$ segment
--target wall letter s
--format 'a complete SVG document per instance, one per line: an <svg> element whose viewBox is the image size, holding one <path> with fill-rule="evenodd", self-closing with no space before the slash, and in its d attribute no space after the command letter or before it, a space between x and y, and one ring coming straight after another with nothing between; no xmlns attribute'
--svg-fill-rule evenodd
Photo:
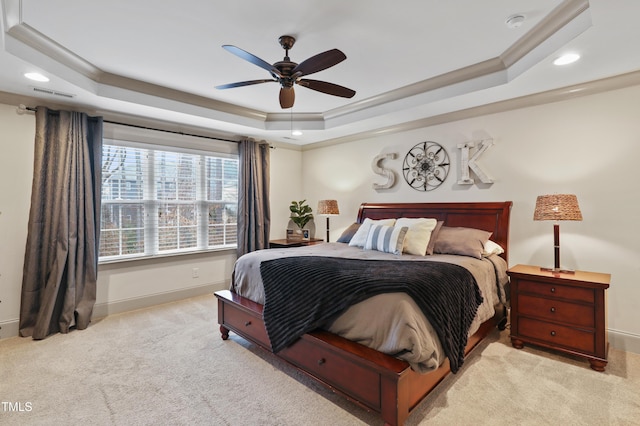
<svg viewBox="0 0 640 426"><path fill-rule="evenodd" d="M391 170L383 168L380 164L383 160L387 158L396 159L398 155L397 153L389 153L385 154L380 154L373 159L372 166L372 170L378 175L386 177L387 181L383 184L373 183L373 188L377 190L380 189L386 189L390 188L394 185L395 181L395 173Z"/></svg>

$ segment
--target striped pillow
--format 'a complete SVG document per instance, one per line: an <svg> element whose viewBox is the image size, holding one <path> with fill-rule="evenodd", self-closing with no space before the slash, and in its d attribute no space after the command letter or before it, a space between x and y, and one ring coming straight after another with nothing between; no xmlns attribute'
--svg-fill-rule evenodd
<svg viewBox="0 0 640 426"><path fill-rule="evenodd" d="M404 241L408 228L409 227L397 227L381 225L371 225L364 248L368 250L373 250L401 255Z"/></svg>

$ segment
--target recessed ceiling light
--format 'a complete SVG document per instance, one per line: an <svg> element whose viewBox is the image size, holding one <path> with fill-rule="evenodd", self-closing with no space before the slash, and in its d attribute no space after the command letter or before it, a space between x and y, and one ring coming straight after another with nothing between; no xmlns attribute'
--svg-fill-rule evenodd
<svg viewBox="0 0 640 426"><path fill-rule="evenodd" d="M39 73L33 72L29 72L31 73L25 73L24 76L29 79L36 81L43 82L48 82L49 78Z"/></svg>
<svg viewBox="0 0 640 426"><path fill-rule="evenodd" d="M508 28L512 29L519 28L523 23L525 19L524 15L519 14L515 14L507 18L505 22Z"/></svg>
<svg viewBox="0 0 640 426"><path fill-rule="evenodd" d="M570 64L577 61L579 58L580 60L580 55L576 53L570 53L562 55L553 61L553 64L556 65L560 66Z"/></svg>

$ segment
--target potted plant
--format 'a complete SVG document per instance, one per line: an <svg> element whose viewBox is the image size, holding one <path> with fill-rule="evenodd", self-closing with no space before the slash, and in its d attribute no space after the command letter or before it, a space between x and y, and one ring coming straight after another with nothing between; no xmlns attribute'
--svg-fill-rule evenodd
<svg viewBox="0 0 640 426"><path fill-rule="evenodd" d="M290 218L293 223L295 223L299 229L296 230L296 234L298 234L298 238L309 239L303 236L303 230L305 227L313 218L312 210L310 206L306 204L306 199L301 201L292 201L289 208L291 213Z"/></svg>

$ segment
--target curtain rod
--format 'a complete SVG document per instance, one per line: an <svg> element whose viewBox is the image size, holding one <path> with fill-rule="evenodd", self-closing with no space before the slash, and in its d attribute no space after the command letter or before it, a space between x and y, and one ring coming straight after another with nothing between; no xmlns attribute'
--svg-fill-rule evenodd
<svg viewBox="0 0 640 426"><path fill-rule="evenodd" d="M155 128L125 123L102 119L104 123L120 125L137 128L145 130L150 130L163 132L181 135L208 139L228 142L239 143L239 141L209 136L206 136L175 131ZM18 106L18 111L29 111L36 112L38 109L32 107L28 107L22 104Z"/></svg>

